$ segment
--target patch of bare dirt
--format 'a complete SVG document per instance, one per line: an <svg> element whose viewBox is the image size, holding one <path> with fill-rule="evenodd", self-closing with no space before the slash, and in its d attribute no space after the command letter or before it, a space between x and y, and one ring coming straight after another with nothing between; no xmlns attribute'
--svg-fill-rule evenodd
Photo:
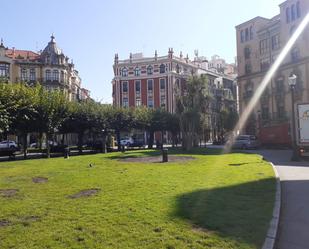
<svg viewBox="0 0 309 249"><path fill-rule="evenodd" d="M8 226L12 223L10 221L3 219L1 220L0 221L0 227L3 227Z"/></svg>
<svg viewBox="0 0 309 249"><path fill-rule="evenodd" d="M70 195L69 198L74 199L83 197L87 197L92 196L99 192L101 190L98 188L92 188L94 189L89 189L83 190L73 195Z"/></svg>
<svg viewBox="0 0 309 249"><path fill-rule="evenodd" d="M16 195L19 190L17 189L0 189L0 196L3 197L12 197Z"/></svg>
<svg viewBox="0 0 309 249"><path fill-rule="evenodd" d="M44 183L48 181L48 178L44 177L33 177L32 180L34 183Z"/></svg>
<svg viewBox="0 0 309 249"><path fill-rule="evenodd" d="M129 157L121 159L120 160L120 161L127 162L131 162L150 163L162 163L162 156L151 156L147 157ZM195 160L195 158L190 156L183 156L169 155L168 158L168 162L185 162L191 160Z"/></svg>

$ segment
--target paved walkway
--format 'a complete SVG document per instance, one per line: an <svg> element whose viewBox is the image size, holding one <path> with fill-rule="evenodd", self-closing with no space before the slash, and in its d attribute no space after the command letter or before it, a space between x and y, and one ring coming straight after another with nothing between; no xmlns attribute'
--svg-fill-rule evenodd
<svg viewBox="0 0 309 249"><path fill-rule="evenodd" d="M258 153L262 154L266 159L274 163L280 176L281 181L282 193L281 214L276 249L309 249L309 162L291 162L290 160L292 153L288 150L259 150Z"/></svg>

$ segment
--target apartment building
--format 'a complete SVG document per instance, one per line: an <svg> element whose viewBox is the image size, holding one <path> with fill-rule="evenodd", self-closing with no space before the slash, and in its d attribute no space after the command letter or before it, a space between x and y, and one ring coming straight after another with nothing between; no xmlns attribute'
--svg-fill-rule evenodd
<svg viewBox="0 0 309 249"><path fill-rule="evenodd" d="M36 84L38 82L43 85L47 89L60 89L67 93L70 100L80 100L90 98L90 93L88 90L81 88L81 79L77 70L76 70L73 62L69 61L69 57L65 56L61 49L57 45L55 41L55 37L52 35L50 40L44 50L39 52L35 52L27 50L21 50L13 48L8 48L4 46L3 40L1 40L0 49L0 80L3 82L19 83L21 82L30 85Z"/></svg>
<svg viewBox="0 0 309 249"><path fill-rule="evenodd" d="M239 93L239 105L241 114L272 64L276 59L291 36L309 10L309 2L302 0L287 0L279 5L280 10L279 14L270 19L258 16L241 24L236 26L237 46L238 81ZM243 133L254 134L258 135L263 144L280 145L291 145L291 112L292 108L291 97L291 91L288 84L288 78L294 74L298 77L295 90L297 103L309 102L309 28L307 27L290 52L270 82L255 108L247 124Z"/></svg>

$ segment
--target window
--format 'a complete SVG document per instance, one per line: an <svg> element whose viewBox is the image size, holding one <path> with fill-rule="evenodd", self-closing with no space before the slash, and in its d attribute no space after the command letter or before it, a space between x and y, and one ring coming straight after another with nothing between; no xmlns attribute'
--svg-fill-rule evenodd
<svg viewBox="0 0 309 249"><path fill-rule="evenodd" d="M269 47L268 42L269 44L268 39L263 39L265 40L261 40L260 43L260 54L264 54L268 52L269 52Z"/></svg>
<svg viewBox="0 0 309 249"><path fill-rule="evenodd" d="M254 39L253 38L253 27L251 25L250 30L250 40Z"/></svg>
<svg viewBox="0 0 309 249"><path fill-rule="evenodd" d="M9 77L10 71L9 73L10 65L5 63L0 63L0 77Z"/></svg>
<svg viewBox="0 0 309 249"><path fill-rule="evenodd" d="M151 79L147 80L147 86L148 92L152 92L153 90L153 81L154 80Z"/></svg>
<svg viewBox="0 0 309 249"><path fill-rule="evenodd" d="M166 97L165 96L161 96L160 99L160 105L161 107L165 107L166 105Z"/></svg>
<svg viewBox="0 0 309 249"><path fill-rule="evenodd" d="M60 79L63 84L64 80L64 71L61 71L60 78Z"/></svg>
<svg viewBox="0 0 309 249"><path fill-rule="evenodd" d="M245 31L241 30L240 35L241 39L241 43L243 43L245 40L244 32Z"/></svg>
<svg viewBox="0 0 309 249"><path fill-rule="evenodd" d="M244 51L245 59L250 59L251 53L251 51L249 47L245 47Z"/></svg>
<svg viewBox="0 0 309 249"><path fill-rule="evenodd" d="M285 118L285 108L283 103L281 101L279 104L278 102L277 110L278 114L278 118L281 119Z"/></svg>
<svg viewBox="0 0 309 249"><path fill-rule="evenodd" d="M300 18L301 16L300 2L297 2L296 6L297 18Z"/></svg>
<svg viewBox="0 0 309 249"><path fill-rule="evenodd" d="M291 19L293 22L296 18L296 11L294 3L291 8Z"/></svg>
<svg viewBox="0 0 309 249"><path fill-rule="evenodd" d="M245 72L246 74L250 74L252 71L252 69L251 64L246 64L245 67Z"/></svg>
<svg viewBox="0 0 309 249"><path fill-rule="evenodd" d="M50 81L51 79L51 70L46 70L45 73L45 77L47 81Z"/></svg>
<svg viewBox="0 0 309 249"><path fill-rule="evenodd" d="M166 68L164 64L161 64L160 67L160 73L162 74L166 72Z"/></svg>
<svg viewBox="0 0 309 249"><path fill-rule="evenodd" d="M269 110L268 106L264 106L263 108L262 106L261 115L262 119L265 120L269 119Z"/></svg>
<svg viewBox="0 0 309 249"><path fill-rule="evenodd" d="M141 99L140 98L136 98L136 104L135 105L136 107L141 106Z"/></svg>
<svg viewBox="0 0 309 249"><path fill-rule="evenodd" d="M180 73L180 67L177 63L176 68L176 73Z"/></svg>
<svg viewBox="0 0 309 249"><path fill-rule="evenodd" d="M35 81L36 79L36 73L34 68L31 68L30 71L30 81Z"/></svg>
<svg viewBox="0 0 309 249"><path fill-rule="evenodd" d="M300 53L299 49L295 47L295 48L292 49L291 54L291 58L293 62L297 61L300 57Z"/></svg>
<svg viewBox="0 0 309 249"><path fill-rule="evenodd" d="M280 39L279 34L277 35L272 36L272 50L276 50L280 48Z"/></svg>
<svg viewBox="0 0 309 249"><path fill-rule="evenodd" d="M249 39L249 31L247 27L245 30L245 41L248 41Z"/></svg>
<svg viewBox="0 0 309 249"><path fill-rule="evenodd" d="M22 81L26 81L27 79L27 70L25 68L21 68L21 79Z"/></svg>
<svg viewBox="0 0 309 249"><path fill-rule="evenodd" d="M140 68L138 67L136 67L134 71L134 75L136 76L140 76L141 72Z"/></svg>
<svg viewBox="0 0 309 249"><path fill-rule="evenodd" d="M53 81L59 81L59 71L57 70L53 70Z"/></svg>
<svg viewBox="0 0 309 249"><path fill-rule="evenodd" d="M148 75L152 75L153 73L153 68L150 64L147 68L147 73Z"/></svg>
<svg viewBox="0 0 309 249"><path fill-rule="evenodd" d="M149 108L153 108L153 101L152 97L148 97L148 101L147 105Z"/></svg>
<svg viewBox="0 0 309 249"><path fill-rule="evenodd" d="M123 107L128 107L129 106L128 99L129 98L125 97L123 99Z"/></svg>
<svg viewBox="0 0 309 249"><path fill-rule="evenodd" d="M284 81L283 77L281 77L277 79L275 83L276 87L276 92L284 92Z"/></svg>
<svg viewBox="0 0 309 249"><path fill-rule="evenodd" d="M164 92L165 88L165 79L160 79L160 90L162 91L163 90Z"/></svg>
<svg viewBox="0 0 309 249"><path fill-rule="evenodd" d="M270 65L270 60L268 59L262 59L260 63L260 65L261 71L265 71L265 70L269 69Z"/></svg>
<svg viewBox="0 0 309 249"><path fill-rule="evenodd" d="M128 76L128 69L127 68L123 68L121 71L121 76L126 77Z"/></svg>
<svg viewBox="0 0 309 249"><path fill-rule="evenodd" d="M139 81L135 81L135 91L136 93L140 93L141 89L141 82Z"/></svg>
<svg viewBox="0 0 309 249"><path fill-rule="evenodd" d="M128 82L122 82L122 91L123 93L127 93L128 91Z"/></svg>
<svg viewBox="0 0 309 249"><path fill-rule="evenodd" d="M286 9L286 22L289 23L290 23L290 9L288 6Z"/></svg>

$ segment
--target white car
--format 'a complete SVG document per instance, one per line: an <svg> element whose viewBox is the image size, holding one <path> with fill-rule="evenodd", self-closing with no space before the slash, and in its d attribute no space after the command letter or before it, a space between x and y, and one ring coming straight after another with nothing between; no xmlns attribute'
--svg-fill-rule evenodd
<svg viewBox="0 0 309 249"><path fill-rule="evenodd" d="M236 139L232 147L236 149L257 149L259 146L260 145L258 140L256 136L252 135L239 135Z"/></svg>
<svg viewBox="0 0 309 249"><path fill-rule="evenodd" d="M33 143L28 146L31 148L39 148L39 143ZM57 146L58 145L57 142L49 141L49 145L52 146ZM46 142L42 142L42 148L46 148Z"/></svg>
<svg viewBox="0 0 309 249"><path fill-rule="evenodd" d="M133 144L134 142L132 138L122 138L120 141L121 146L129 146Z"/></svg>
<svg viewBox="0 0 309 249"><path fill-rule="evenodd" d="M5 140L7 141L1 141L0 144L0 149L17 149L18 147L15 141Z"/></svg>

